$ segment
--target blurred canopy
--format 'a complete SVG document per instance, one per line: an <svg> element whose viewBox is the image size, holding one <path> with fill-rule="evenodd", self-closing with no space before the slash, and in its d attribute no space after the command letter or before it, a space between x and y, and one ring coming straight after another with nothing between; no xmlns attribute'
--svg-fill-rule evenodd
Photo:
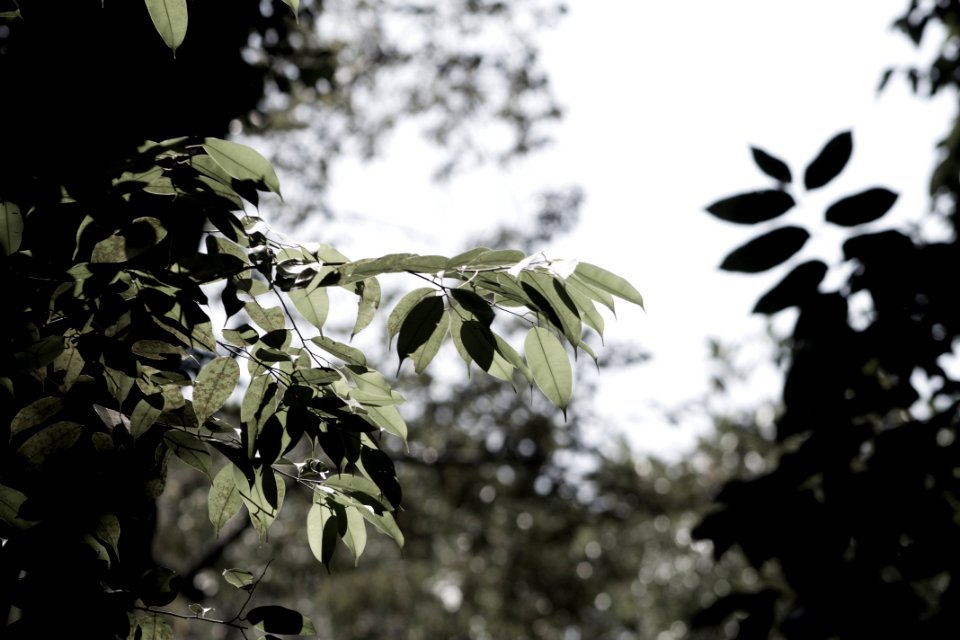
<svg viewBox="0 0 960 640"><path fill-rule="evenodd" d="M770 152L753 150L759 169L777 183L771 190L726 197L707 208L712 214L730 222L747 225L781 218L786 223L730 252L721 268L748 273L783 268L784 279L758 301L755 312L772 315L790 309L797 313L794 328L781 344L786 365L782 412L776 422L778 465L754 480L729 482L718 496L719 507L703 519L693 535L712 541L718 557L737 546L765 580L753 588L724 597L696 616L698 625L738 622L738 639L782 638L951 637L960 625L960 558L956 544L960 531L960 442L957 438L960 379L953 357L960 326L956 296L960 249L958 242L960 190L960 123L957 119L940 145L939 163L930 182L932 207L911 229L897 229L883 224L883 216L895 205L897 193L873 184L855 193L839 193L824 213L824 223L847 229L841 265L815 260L800 265L791 259L811 234L807 228L788 224L796 193L830 187L832 179L856 159L854 135L846 131L830 139L802 172L790 170ZM926 68L891 69L881 81L908 81L918 94L957 93L959 86L960 2L914 2L895 25L918 44L934 23L946 30L939 56ZM850 273L834 291L821 284L831 269Z"/></svg>

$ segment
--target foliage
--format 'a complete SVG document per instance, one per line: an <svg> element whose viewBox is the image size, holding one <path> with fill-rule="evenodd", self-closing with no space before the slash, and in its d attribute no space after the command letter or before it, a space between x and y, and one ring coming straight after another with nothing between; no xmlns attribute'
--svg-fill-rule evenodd
<svg viewBox="0 0 960 640"><path fill-rule="evenodd" d="M33 149L18 168L8 149L3 165L13 167L0 186L0 269L9 288L7 345L0 366L4 432L0 470L0 534L3 538L0 610L12 638L48 635L52 602L68 625L95 637L171 637L170 616L277 634L313 634L312 622L291 608L250 605L259 579L243 568L226 573L224 580L247 595L232 617L214 618L201 606L182 614L163 610L181 591L180 577L152 559L156 499L163 494L169 461L176 458L210 479L208 510L214 530L222 530L244 507L261 543L281 511L289 485L307 490L306 541L315 558L328 565L339 540L358 558L366 548L368 524L401 545L405 540L396 520L402 494L392 459L383 449L383 432L406 441L407 428L396 407L404 399L358 349L324 332L326 320L337 293L356 297L352 337L370 325L381 303L380 275L411 274L424 286L407 294L392 308L386 323L401 362L409 357L419 373L428 366L448 336L463 361L500 380L536 385L553 404L565 411L572 395L572 369L567 348L594 356L585 332L604 333L596 303L613 310L615 297L642 305L640 294L623 279L595 265L559 263L517 251L476 248L451 258L398 253L371 259L350 260L328 245L303 246L275 239L249 205L257 206L260 192L281 193L273 166L251 148L201 133L142 143L132 155L118 155L136 130L124 128L81 164L77 150L49 162ZM145 15L180 61L188 55L187 6L183 0L147 0ZM527 325L522 354L499 334L498 319L505 314ZM222 411L232 397L240 403L239 423L227 422ZM37 10L39 29L66 30L55 18ZM17 54L4 56L4 72L16 69ZM29 38L31 28L16 28L16 38ZM24 7L22 24L30 24L32 14ZM47 141L57 128L37 135ZM91 142L104 130L93 127ZM13 72L11 87L23 80Z"/></svg>
<svg viewBox="0 0 960 640"><path fill-rule="evenodd" d="M776 220L778 226L730 253L721 266L728 270L758 272L785 265L793 268L758 301L755 312L771 315L793 309L797 319L783 346L787 355L782 412L775 424L780 461L772 471L750 480L729 482L717 496L719 506L702 520L693 535L711 541L718 557L737 546L764 579L752 589L732 593L701 612L694 621L702 625L735 624L740 638L948 637L958 628L958 561L954 543L958 533L957 416L960 382L950 361L960 329L955 300L958 248L956 232L943 240L883 226L883 216L896 205L897 194L877 186L839 197L824 211L824 224L848 230L840 265L816 259L799 263L798 253L811 232L783 221L803 191L792 182L790 168L767 151L753 155L760 169L779 183L770 190L726 198L707 208L714 216L744 225ZM943 54L926 74L932 92L957 83L955 59L957 3L913 3L899 26L918 42L928 22L941 21L949 28ZM853 136L845 131L830 140L804 170L804 190L827 188L853 157ZM946 153L932 180L935 211L957 229L956 135L943 142ZM841 284L836 290L826 290L831 271Z"/></svg>

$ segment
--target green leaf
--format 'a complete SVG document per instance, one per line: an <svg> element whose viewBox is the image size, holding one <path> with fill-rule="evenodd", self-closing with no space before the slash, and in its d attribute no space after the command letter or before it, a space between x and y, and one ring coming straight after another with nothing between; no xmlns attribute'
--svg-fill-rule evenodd
<svg viewBox="0 0 960 640"><path fill-rule="evenodd" d="M755 224L773 219L787 212L796 204L794 198L786 192L781 190L764 190L735 195L718 201L707 207L707 211L716 217L726 221L741 224Z"/></svg>
<svg viewBox="0 0 960 640"><path fill-rule="evenodd" d="M316 275L309 286L288 291L288 296L302 316L314 327L321 331L328 314L329 308L329 297L326 287L318 287L315 283L319 283L320 274Z"/></svg>
<svg viewBox="0 0 960 640"><path fill-rule="evenodd" d="M530 297L546 314L549 319L557 328L561 330L571 344L575 345L579 344L582 338L582 325L576 306L565 289L561 280L547 273L540 271L524 271L520 277L521 285ZM536 294L542 295L543 300L539 300Z"/></svg>
<svg viewBox="0 0 960 640"><path fill-rule="evenodd" d="M373 278L369 278L355 284L354 291L359 296L357 320L351 333L351 337L355 336L372 322L375 313L380 304L381 296L381 289L377 280Z"/></svg>
<svg viewBox="0 0 960 640"><path fill-rule="evenodd" d="M405 442L407 438L407 426L401 415L395 406L386 405L382 406L364 406L370 418L376 426L400 438Z"/></svg>
<svg viewBox="0 0 960 640"><path fill-rule="evenodd" d="M279 180L273 167L262 155L250 147L230 141L209 137L204 139L203 148L230 176L239 180L250 180L263 185L271 191L280 195L280 189Z"/></svg>
<svg viewBox="0 0 960 640"><path fill-rule="evenodd" d="M535 382L547 398L564 412L564 417L572 394L572 369L567 354L559 340L547 329L540 327L533 327L526 336L524 345L525 353Z"/></svg>
<svg viewBox="0 0 960 640"><path fill-rule="evenodd" d="M751 273L758 273L774 267L789 259L801 249L810 236L806 230L795 226L787 226L773 230L754 239L739 247L725 257L720 266L723 270Z"/></svg>
<svg viewBox="0 0 960 640"><path fill-rule="evenodd" d="M286 328L286 318L281 308L277 307L263 308L257 301L253 300L248 302L244 305L244 309L252 321L266 331Z"/></svg>
<svg viewBox="0 0 960 640"><path fill-rule="evenodd" d="M459 305L468 311L479 321L488 326L491 325L495 317L495 313L490 302L474 292L463 288L450 289L450 294Z"/></svg>
<svg viewBox="0 0 960 640"><path fill-rule="evenodd" d="M333 340L324 336L316 336L309 340L325 351L339 358L348 364L360 366L366 366L366 357L361 350Z"/></svg>
<svg viewBox="0 0 960 640"><path fill-rule="evenodd" d="M139 637L139 640L174 640L174 634L172 628L164 620L160 619L156 614L148 618L140 618L137 622L140 632L139 634L130 634L134 637Z"/></svg>
<svg viewBox="0 0 960 640"><path fill-rule="evenodd" d="M846 165L852 153L853 145L851 131L839 133L827 143L806 169L804 179L805 189L812 190L824 186L839 174Z"/></svg>
<svg viewBox="0 0 960 640"><path fill-rule="evenodd" d="M599 290L604 291L643 307L643 300L641 294L625 279L597 266L583 262L579 262L574 272L585 283Z"/></svg>
<svg viewBox="0 0 960 640"><path fill-rule="evenodd" d="M415 367L415 371L418 375L423 372L438 353L439 349L449 330L449 317L443 313L441 308L441 314L438 323L426 341L415 349L410 355Z"/></svg>
<svg viewBox="0 0 960 640"><path fill-rule="evenodd" d="M193 393L193 406L198 422L202 423L220 409L238 386L240 374L240 367L234 359L229 357L220 357L209 362L202 368L197 377Z"/></svg>
<svg viewBox="0 0 960 640"><path fill-rule="evenodd" d="M575 283L571 280L567 280L566 285L566 292L577 307L580 316L585 324L595 330L602 340L605 324L604 318L599 312L593 302L593 300L583 293L580 285Z"/></svg>
<svg viewBox="0 0 960 640"><path fill-rule="evenodd" d="M222 574L226 582L238 589L246 591L250 591L254 586L254 577L252 573L245 570L235 568L224 570Z"/></svg>
<svg viewBox="0 0 960 640"><path fill-rule="evenodd" d="M171 345L170 343L158 340L139 340L132 345L131 350L136 355L152 360L157 360L161 361L166 359L170 356L182 356L187 353L181 346Z"/></svg>
<svg viewBox="0 0 960 640"><path fill-rule="evenodd" d="M134 439L138 439L149 430L158 419L162 413L164 399L158 393L143 399L139 400L130 417L130 431Z"/></svg>
<svg viewBox="0 0 960 640"><path fill-rule="evenodd" d="M752 157L759 168L767 175L782 183L786 184L792 182L792 176L789 168L787 164L763 150L756 147L751 147Z"/></svg>
<svg viewBox="0 0 960 640"><path fill-rule="evenodd" d="M328 567L334 553L336 542L339 537L337 517L333 509L324 504L314 502L309 511L307 517L307 535L310 548L315 557L323 564Z"/></svg>
<svg viewBox="0 0 960 640"><path fill-rule="evenodd" d="M237 515L243 503L234 478L233 464L227 464L216 475L210 489L208 499L208 512L209 518L214 527L215 535L218 535L227 522Z"/></svg>
<svg viewBox="0 0 960 640"><path fill-rule="evenodd" d="M298 21L299 0L281 0L291 8L296 18Z"/></svg>
<svg viewBox="0 0 960 640"><path fill-rule="evenodd" d="M186 0L145 0L148 11L155 27L165 43L172 51L175 58L176 50L182 43L187 30L188 18L187 4Z"/></svg>
<svg viewBox="0 0 960 640"><path fill-rule="evenodd" d="M14 354L14 359L20 369L31 369L35 370L40 369L55 361L65 349L63 336L51 335L36 342L25 349Z"/></svg>
<svg viewBox="0 0 960 640"><path fill-rule="evenodd" d="M22 215L17 205L9 202L0 202L0 250L4 255L8 256L18 251L21 243L24 224Z"/></svg>
<svg viewBox="0 0 960 640"><path fill-rule="evenodd" d="M246 620L256 628L266 632L287 635L314 635L316 631L311 620L296 611L279 606L272 605L253 608L246 615Z"/></svg>
<svg viewBox="0 0 960 640"><path fill-rule="evenodd" d="M343 539L348 548L352 551L355 558L355 564L358 564L359 559L363 552L366 544L367 537L365 521L359 512L358 508L352 507L345 508L347 526L347 530Z"/></svg>
<svg viewBox="0 0 960 640"><path fill-rule="evenodd" d="M825 214L825 219L829 222L843 226L854 226L874 221L886 214L898 199L898 194L884 188L872 188L856 194L843 198L829 206Z"/></svg>
<svg viewBox="0 0 960 640"><path fill-rule="evenodd" d="M362 517L373 524L378 530L392 538L399 547L403 547L405 542L404 537L392 514L388 512L377 513L367 509L357 509Z"/></svg>
<svg viewBox="0 0 960 640"><path fill-rule="evenodd" d="M165 441L173 453L184 462L210 477L213 462L211 454L205 443L194 435L185 431L174 429L164 433Z"/></svg>
<svg viewBox="0 0 960 640"><path fill-rule="evenodd" d="M240 468L233 466L233 477L254 528L258 532L261 543L267 540L267 531L279 513L285 493L285 485L282 477L271 468L261 469L255 469L253 483L248 482L247 477Z"/></svg>

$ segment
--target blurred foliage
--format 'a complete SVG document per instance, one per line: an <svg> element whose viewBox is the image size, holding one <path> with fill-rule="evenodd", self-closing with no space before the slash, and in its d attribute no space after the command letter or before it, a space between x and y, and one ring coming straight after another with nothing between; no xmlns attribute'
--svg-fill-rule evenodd
<svg viewBox="0 0 960 640"><path fill-rule="evenodd" d="M747 225L776 220L776 226L731 252L721 266L731 271L758 272L781 267L787 274L758 301L755 312L771 315L795 309L796 322L784 341L786 369L782 400L784 409L775 422L778 464L757 478L728 482L717 497L719 505L694 529L694 537L712 541L717 557L737 548L763 579L753 587L721 598L694 617L694 625L736 624L738 639L777 638L952 637L960 623L960 560L954 546L960 531L960 464L957 439L960 377L953 357L960 324L955 301L958 262L958 139L959 120L940 146L940 161L931 181L932 214L950 224L947 237L927 237L921 223L901 230L884 223L884 215L896 205L897 193L871 184L854 193L838 193L824 212L823 224L846 230L840 263L812 260L799 265L795 256L813 230L790 223L799 192L826 188L855 156L853 135L846 131L831 138L805 168L802 186L792 181L793 172L772 154L754 150L758 168L778 183L769 190L731 196L712 204L707 211L727 221ZM883 83L902 71L917 92L957 91L960 2L913 2L896 25L918 44L934 24L944 39L939 56L925 69L890 70ZM840 286L830 291L825 284L831 272Z"/></svg>

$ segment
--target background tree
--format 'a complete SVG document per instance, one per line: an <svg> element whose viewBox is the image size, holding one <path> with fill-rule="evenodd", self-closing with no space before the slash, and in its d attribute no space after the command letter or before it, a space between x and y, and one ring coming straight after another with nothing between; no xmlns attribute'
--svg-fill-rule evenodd
<svg viewBox="0 0 960 640"><path fill-rule="evenodd" d="M855 194L842 194L824 211L824 223L848 229L841 265L815 260L796 265L756 305L755 312L772 315L796 307L797 321L784 342L786 365L782 413L775 423L780 460L771 472L754 479L728 483L718 496L720 507L701 522L694 535L711 540L718 557L736 545L765 580L752 589L724 597L694 619L700 625L739 620L739 638L859 638L871 636L946 637L958 626L958 559L953 542L957 535L957 371L948 364L959 328L954 298L957 260L957 139L953 132L942 143L941 160L931 182L932 210L925 215L947 223L948 233L929 234L934 225L919 223L908 229L884 228L880 221L897 200L897 193L871 184ZM802 193L828 187L851 159L855 140L849 131L834 136L800 174L763 150L753 150L757 166L774 181L770 189L723 199L708 207L711 214L739 225L786 219ZM957 2L913 3L896 25L918 43L930 24L940 23L947 29L940 56L926 70L900 70L917 91L957 90ZM811 235L805 227L783 223L727 255L722 269L757 273L787 263ZM849 266L853 268L837 290L823 290L826 274ZM891 69L883 81L902 75Z"/></svg>
<svg viewBox="0 0 960 640"><path fill-rule="evenodd" d="M305 532L311 553L327 565L339 539L359 558L367 543L367 523L403 545L395 517L402 498L393 463L383 450L384 433L406 439L406 426L395 407L403 399L360 351L325 333L330 289L343 289L357 300L351 336L369 326L381 298L377 275L414 274L422 286L394 304L386 325L401 361L409 358L420 373L449 335L464 363L510 383L516 373L565 411L571 397L572 372L564 342L575 352L593 353L584 330L603 331L595 301L612 309L614 296L643 304L635 289L616 275L583 262L562 272L542 255L527 260L523 252L477 248L451 258L398 254L354 262L327 245L310 248L278 240L244 204L257 205L259 192L280 192L274 168L256 151L215 136L254 105L270 75L248 62L246 44L259 25L269 47L282 32L271 5L219 15L220 6L189 7L184 0L147 1L144 6L81 6L74 3L22 4L2 13L0 69L9 100L0 115L14 125L0 171L0 268L11 287L10 328L0 368L4 430L0 486L2 612L10 637L33 637L51 632L51 605L59 619L95 637L170 637L169 617L279 634L313 634L313 623L293 608L250 604L263 574L237 569L224 576L245 598L231 613L215 619L202 605L181 612L160 610L180 593L179 578L152 558L156 498L163 494L170 458L178 458L209 478L208 518L218 530L244 507L261 542L280 512L289 482L310 496ZM523 355L499 335L498 313L525 320ZM40 107L63 95L86 97L51 120ZM226 423L218 413L235 391L241 394L239 423ZM208 295L218 295L229 326L219 331L213 327ZM50 49L66 53L60 64L48 64ZM77 55L89 38L93 43L86 58Z"/></svg>

